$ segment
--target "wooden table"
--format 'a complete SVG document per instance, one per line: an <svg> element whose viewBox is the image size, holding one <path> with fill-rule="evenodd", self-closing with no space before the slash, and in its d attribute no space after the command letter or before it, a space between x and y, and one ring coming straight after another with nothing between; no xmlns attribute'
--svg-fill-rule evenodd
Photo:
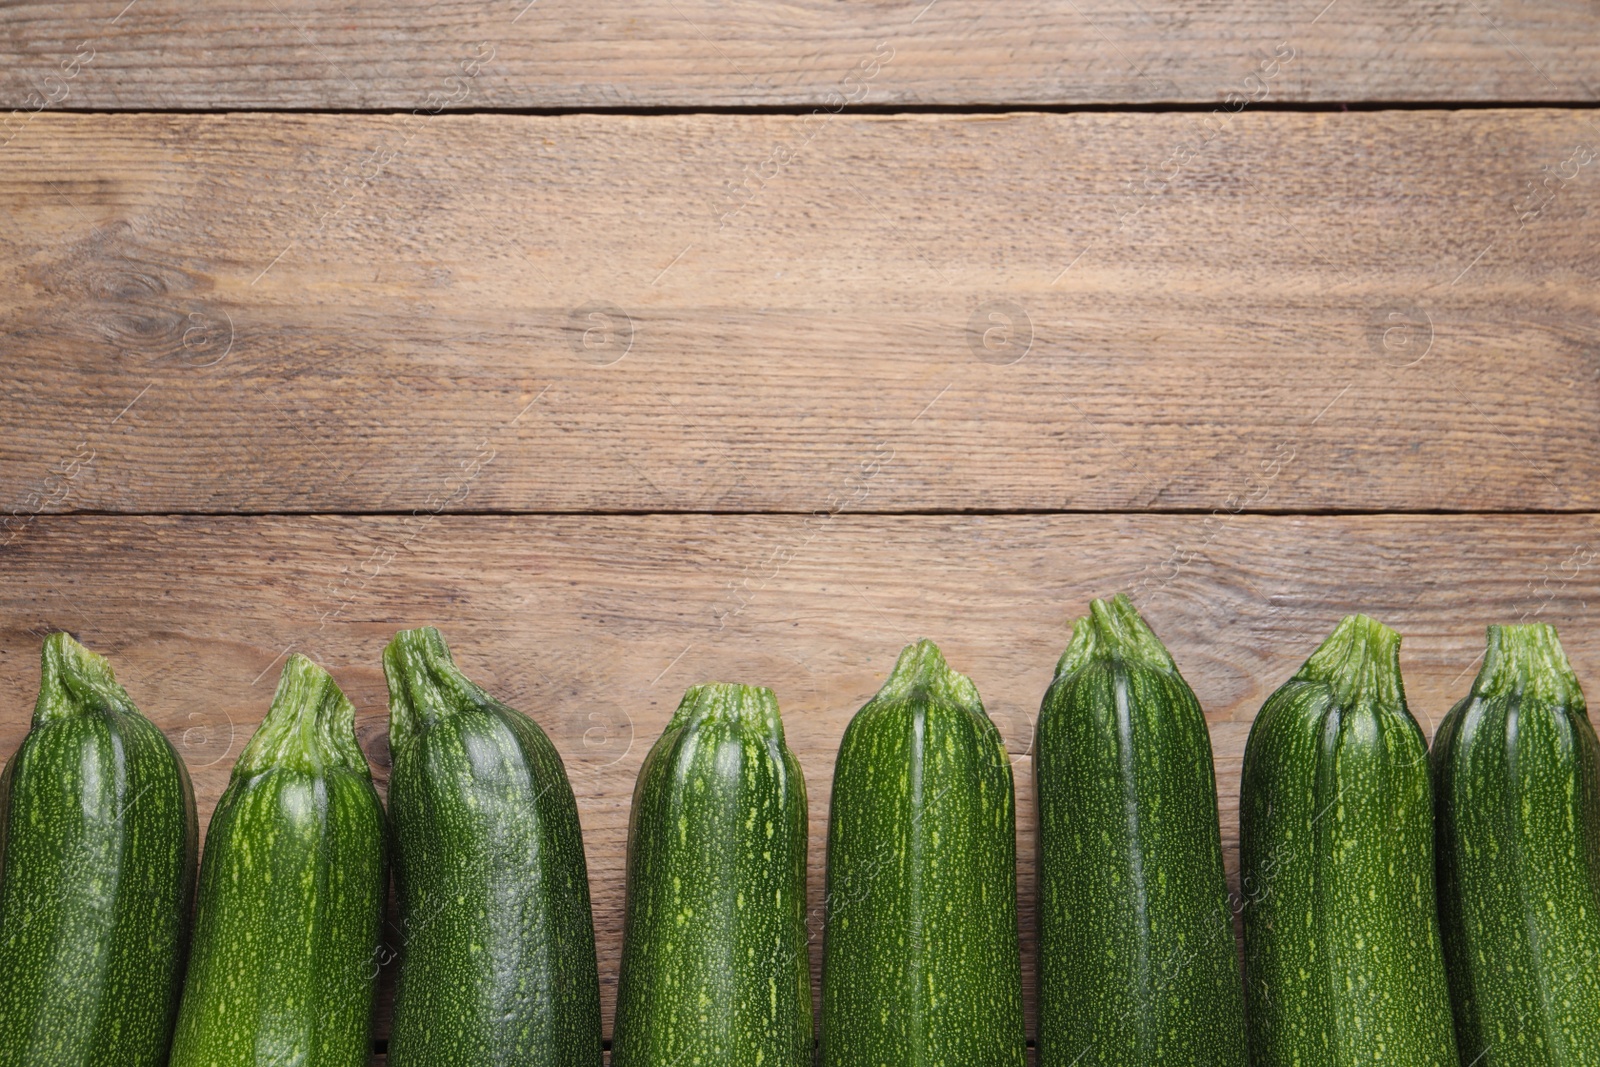
<svg viewBox="0 0 1600 1067"><path fill-rule="evenodd" d="M237 0L222 9L155 0L9 4L0 79L0 309L5 337L0 452L0 753L25 734L42 634L63 627L112 657L130 692L184 752L207 816L291 649L327 664L358 705L361 739L381 779L388 760L380 647L398 627L438 624L472 676L537 718L565 753L585 825L608 1030L619 954L625 826L634 775L685 686L716 678L774 687L811 790L813 931L818 934L830 766L842 728L912 639L928 635L977 683L1015 758L1026 968L1033 967L1031 724L1055 658L1089 598L1128 589L1173 651L1211 720L1232 877L1240 758L1253 712L1345 612L1367 611L1401 630L1412 709L1430 727L1470 684L1487 622L1555 622L1582 678L1600 681L1600 299L1600 4L1258 0L1222 7L1112 0L917 0L906 4L671 0L615 8L567 0L397 8L367 0Z"/></svg>

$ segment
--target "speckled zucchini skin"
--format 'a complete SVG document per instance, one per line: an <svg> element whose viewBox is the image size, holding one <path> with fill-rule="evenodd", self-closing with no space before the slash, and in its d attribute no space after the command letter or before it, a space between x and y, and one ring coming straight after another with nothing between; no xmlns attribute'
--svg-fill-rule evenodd
<svg viewBox="0 0 1600 1067"><path fill-rule="evenodd" d="M192 785L182 761L162 732L139 713L107 663L62 632L45 638L40 691L29 733L0 776L0 1064L4 1067L158 1067L165 1062L181 987L195 874L197 827Z"/></svg>
<svg viewBox="0 0 1600 1067"><path fill-rule="evenodd" d="M971 681L950 669L931 641L906 647L888 681L848 725L836 762L830 812L821 1041L822 1067L921 1067L942 1064L976 1067L1022 1067L1025 1057L1016 903L1014 791L1009 756Z"/></svg>
<svg viewBox="0 0 1600 1067"><path fill-rule="evenodd" d="M326 673L297 653L287 662L267 716L241 754L208 827L191 959L171 1056L171 1067L356 1067L368 1063L379 937L386 887L384 818L381 805L353 731L353 708Z"/></svg>
<svg viewBox="0 0 1600 1067"><path fill-rule="evenodd" d="M460 673L437 629L400 632L386 649L384 660L391 701L390 738L392 764L389 791L400 924L396 999L388 1054L390 1067L597 1067L602 1057L599 989L585 855L574 794L557 751L542 730L526 716L496 700Z"/></svg>
<svg viewBox="0 0 1600 1067"><path fill-rule="evenodd" d="M1424 736L1406 706L1398 659L1400 636L1368 617L1345 618L1292 679L1267 700L1251 729L1243 769L1241 808L1241 870L1252 1063L1257 1067L1455 1067L1457 1060L1434 894L1432 801Z"/></svg>
<svg viewBox="0 0 1600 1067"><path fill-rule="evenodd" d="M806 920L807 802L799 763L786 747L776 699L768 688L709 683L689 690L642 766L634 795L629 834L626 916L611 1067L809 1067L813 1049Z"/></svg>
<svg viewBox="0 0 1600 1067"><path fill-rule="evenodd" d="M1552 626L1533 624L1489 628L1486 655L1470 694L1453 708L1439 728L1433 752L1440 914L1462 1060L1480 1067L1571 1067L1600 1065L1600 751L1581 690Z"/></svg>
<svg viewBox="0 0 1600 1067"><path fill-rule="evenodd" d="M1166 650L1124 595L1091 603L1090 617L1078 621L1041 706L1034 755L1039 815L1039 1067L1098 1064L1242 1067L1246 1060L1242 994L1221 850L1216 791L1209 734L1201 708Z"/></svg>

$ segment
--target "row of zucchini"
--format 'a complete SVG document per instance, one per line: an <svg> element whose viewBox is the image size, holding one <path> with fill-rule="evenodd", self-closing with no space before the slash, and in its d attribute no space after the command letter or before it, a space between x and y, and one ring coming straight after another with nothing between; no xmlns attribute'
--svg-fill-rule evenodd
<svg viewBox="0 0 1600 1067"><path fill-rule="evenodd" d="M1550 626L1493 626L1477 681L1441 725L1431 757L1404 700L1396 633L1364 616L1349 616L1262 709L1248 739L1241 794L1241 893L1226 891L1209 734L1199 705L1166 649L1123 596L1079 619L1043 701L1032 755L1038 793L1039 1063L1288 1067L1600 1064L1600 753L1579 686ZM557 751L537 725L463 676L436 629L402 631L385 650L392 766L387 817L355 737L353 707L324 670L295 655L211 819L194 908L197 825L190 778L172 745L135 707L105 661L62 633L48 636L32 728L0 780L0 1067L256 1067L353 1067L369 1058L375 977L392 952L400 957L388 1060L395 1067L600 1064L600 1003L586 864L574 796ZM925 640L905 649L887 682L846 728L835 767L829 829L820 1041L814 1049L806 897L807 800L771 690L723 683L690 688L640 770L629 825L626 916L611 1061L614 1067L805 1067L1022 1065L1026 1058L1017 923L1012 763L973 686ZM387 940L381 931L391 865L400 919ZM1246 981L1241 984L1233 919L1243 913Z"/></svg>

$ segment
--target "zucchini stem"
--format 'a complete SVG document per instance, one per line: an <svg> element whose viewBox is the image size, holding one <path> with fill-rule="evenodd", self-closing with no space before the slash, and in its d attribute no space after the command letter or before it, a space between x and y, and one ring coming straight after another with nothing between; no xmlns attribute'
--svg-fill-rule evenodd
<svg viewBox="0 0 1600 1067"><path fill-rule="evenodd" d="M241 754L232 774L235 779L280 767L319 776L332 767L355 771L370 779L370 771L354 732L354 708L329 674L306 657L296 652L288 658L268 713Z"/></svg>
<svg viewBox="0 0 1600 1067"><path fill-rule="evenodd" d="M770 688L732 683L713 682L692 686L686 692L667 726L669 731L711 720L738 722L754 727L762 734L780 743L784 741L784 730L776 696Z"/></svg>
<svg viewBox="0 0 1600 1067"><path fill-rule="evenodd" d="M1071 640L1057 663L1056 678L1075 671L1091 659L1116 660L1142 664L1169 673L1176 673L1176 666L1168 650L1151 629L1125 594L1120 593L1108 600L1091 599L1089 616L1074 621Z"/></svg>
<svg viewBox="0 0 1600 1067"><path fill-rule="evenodd" d="M390 697L390 752L397 751L426 726L453 715L464 708L501 706L496 700L460 671L439 629L430 626L398 632L383 652L383 664Z"/></svg>
<svg viewBox="0 0 1600 1067"><path fill-rule="evenodd" d="M1492 625L1487 628L1487 645L1483 663L1473 685L1473 695L1482 698L1512 695L1529 697L1556 706L1571 708L1580 714L1586 713L1586 705L1581 687L1559 641L1556 629L1548 624L1534 623L1502 626Z"/></svg>
<svg viewBox="0 0 1600 1067"><path fill-rule="evenodd" d="M874 697L872 703L901 703L920 698L929 701L937 701L984 715L984 709L976 687L968 677L951 669L938 648L931 640L922 639L903 649L892 672Z"/></svg>
<svg viewBox="0 0 1600 1067"><path fill-rule="evenodd" d="M1328 686L1337 707L1376 706L1404 706L1405 701L1399 661L1400 634L1366 615L1354 614L1344 618L1330 635L1304 663L1293 678Z"/></svg>
<svg viewBox="0 0 1600 1067"><path fill-rule="evenodd" d="M41 676L40 689L33 713L33 725L88 712L127 712L135 710L131 699L123 687L116 682L112 668L107 659L89 650L65 632L54 632L45 637L41 655Z"/></svg>

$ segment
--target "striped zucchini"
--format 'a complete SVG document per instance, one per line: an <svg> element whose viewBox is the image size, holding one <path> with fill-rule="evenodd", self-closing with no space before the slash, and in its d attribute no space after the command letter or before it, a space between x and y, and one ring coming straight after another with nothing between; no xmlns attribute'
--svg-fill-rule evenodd
<svg viewBox="0 0 1600 1067"><path fill-rule="evenodd" d="M1399 635L1368 617L1348 616L1287 683L1267 700L1251 729L1244 762L1241 803L1241 864L1251 1051L1255 1067L1364 1067L1376 1063L1405 1067L1440 1067L1457 1064L1435 902L1432 805L1424 736L1407 709L1399 666Z"/></svg>
<svg viewBox="0 0 1600 1067"><path fill-rule="evenodd" d="M787 748L776 699L768 688L710 683L690 688L640 770L630 819L625 926L611 1067L809 1067L812 1053L811 999L806 924L807 803L803 777L797 760Z"/></svg>
<svg viewBox="0 0 1600 1067"><path fill-rule="evenodd" d="M1167 651L1124 595L1091 602L1089 617L1078 620L1041 706L1033 755L1039 808L1039 1060L1041 1067L1099 1064L1235 1065L1246 1063L1242 994L1221 850L1216 790L1209 734L1201 708Z"/></svg>
<svg viewBox="0 0 1600 1067"><path fill-rule="evenodd" d="M384 817L367 765L355 738L353 707L325 672L297 653L286 664L267 716L242 752L209 825L201 874L193 949L172 1051L171 1067L356 1067L367 1063L381 921L386 892Z"/></svg>
<svg viewBox="0 0 1600 1067"><path fill-rule="evenodd" d="M598 1067L602 1053L598 978L586 863L575 798L559 754L542 730L527 717L496 700L461 674L436 628L399 632L383 654L390 695L391 774L389 794L401 936L393 1027L388 1050L390 1067Z"/></svg>
<svg viewBox="0 0 1600 1067"><path fill-rule="evenodd" d="M925 640L905 648L885 685L856 715L845 732L835 768L829 826L821 1054L822 1067L947 1064L980 1067L1024 1064L1025 1048L1017 932L1014 798L1010 760L971 680L951 670L934 644Z"/></svg>
<svg viewBox="0 0 1600 1067"><path fill-rule="evenodd" d="M0 1065L7 1067L158 1067L165 1062L180 992L195 874L197 827L192 786L183 762L161 731L140 714L106 662L63 633L54 633L44 640L41 684L30 731L0 777Z"/></svg>
<svg viewBox="0 0 1600 1067"><path fill-rule="evenodd" d="M1463 1060L1483 1067L1571 1067L1600 1064L1600 744L1588 719L1583 695L1552 626L1532 624L1488 627L1487 652L1470 694L1452 709L1438 730L1433 755L1441 923Z"/></svg>

